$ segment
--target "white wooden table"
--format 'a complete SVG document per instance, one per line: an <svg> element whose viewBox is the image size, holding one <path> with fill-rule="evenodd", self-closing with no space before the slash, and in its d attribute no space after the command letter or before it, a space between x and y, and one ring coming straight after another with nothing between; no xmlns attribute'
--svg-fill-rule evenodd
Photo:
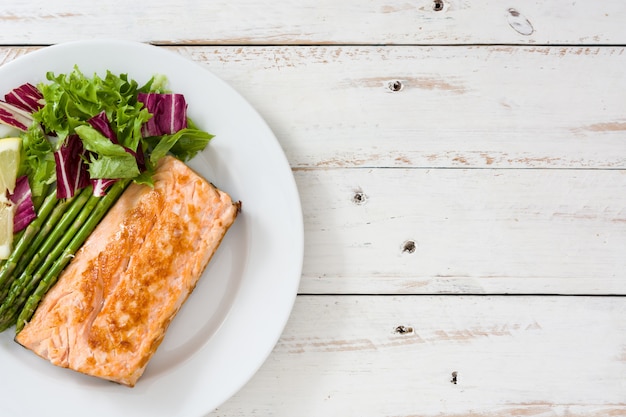
<svg viewBox="0 0 626 417"><path fill-rule="evenodd" d="M593 1L393 0L371 1L346 0L256 1L143 0L127 1L35 0L0 4L0 64L43 46L77 39L112 38L150 42L196 60L237 89L261 113L276 134L293 168L303 205L305 224L305 260L299 294L287 328L267 362L238 394L207 416L356 416L360 417L623 416L626 411L626 3L617 0Z"/></svg>

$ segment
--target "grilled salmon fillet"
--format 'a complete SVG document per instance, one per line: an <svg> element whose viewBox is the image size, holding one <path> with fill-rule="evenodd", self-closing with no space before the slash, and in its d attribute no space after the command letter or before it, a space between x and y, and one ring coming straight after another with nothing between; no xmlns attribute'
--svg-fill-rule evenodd
<svg viewBox="0 0 626 417"><path fill-rule="evenodd" d="M131 184L87 240L38 307L33 317L16 337L16 341L55 365L134 387L161 342L171 321L194 288L200 276L236 217L239 207L226 193L214 187L177 159L166 157L161 160L154 177L154 188L143 185Z"/></svg>

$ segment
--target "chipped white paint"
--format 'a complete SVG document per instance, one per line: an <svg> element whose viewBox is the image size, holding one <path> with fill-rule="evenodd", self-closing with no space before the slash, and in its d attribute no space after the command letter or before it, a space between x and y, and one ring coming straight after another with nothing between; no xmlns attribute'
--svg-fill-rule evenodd
<svg viewBox="0 0 626 417"><path fill-rule="evenodd" d="M299 298L288 326L269 359L252 381L230 401L206 417L340 416L345 417L472 417L539 416L598 417L626 415L626 304L619 298L571 297L437 297L421 296L405 297L338 296L318 297L304 296ZM457 384L451 383L453 371L457 376ZM405 333L398 333L398 326L403 326Z"/></svg>
<svg viewBox="0 0 626 417"><path fill-rule="evenodd" d="M295 172L304 209L306 240L306 254L300 291L306 293L413 293L417 294L442 293L462 294L507 293L626 294L626 206L625 202L626 170L540 170L356 169L331 169L327 170L299 170ZM416 243L414 252L404 247L407 240Z"/></svg>
<svg viewBox="0 0 626 417"><path fill-rule="evenodd" d="M350 44L460 44L485 43L508 44L513 43L536 44L624 44L623 23L626 19L626 9L620 1L564 0L530 2L522 0L501 1L497 0L441 0L441 7L433 0L417 0L410 2L403 0L368 1L350 0L289 0L271 1L239 0L232 1L166 0L150 0L89 2L74 0L31 0L24 2L3 1L0 5L0 44L48 44L88 37L120 38L167 44ZM529 35L511 25L509 9L518 11L535 30Z"/></svg>
<svg viewBox="0 0 626 417"><path fill-rule="evenodd" d="M454 47L315 47L187 48L176 50L200 62L235 86L266 118L276 133L294 167L470 167L533 168L626 168L623 137L626 130L626 110L623 97L626 81L621 69L626 67L626 49L622 47ZM388 85L399 81L402 88L394 92Z"/></svg>
<svg viewBox="0 0 626 417"><path fill-rule="evenodd" d="M194 47L170 48L201 63L232 85L248 99L270 124L294 168L382 167L591 168L626 168L624 137L626 130L626 111L623 94L626 84L622 69L626 67L626 47L514 47L510 46L396 47L365 46L263 47ZM0 62L5 62L31 49L0 48ZM389 88L395 82L401 83L397 92Z"/></svg>
<svg viewBox="0 0 626 417"><path fill-rule="evenodd" d="M626 293L626 107L624 103L626 56L626 9L621 1L564 1L543 2L482 0L294 1L250 1L147 0L94 2L34 0L0 4L0 65L45 44L89 38L120 38L161 44L206 66L244 95L272 126L294 170L304 207L306 251L301 291L292 318L269 360L240 393L207 417L270 416L412 417L583 416L626 415L626 310L623 298L601 295ZM524 296L468 296L468 294L533 294Z"/></svg>

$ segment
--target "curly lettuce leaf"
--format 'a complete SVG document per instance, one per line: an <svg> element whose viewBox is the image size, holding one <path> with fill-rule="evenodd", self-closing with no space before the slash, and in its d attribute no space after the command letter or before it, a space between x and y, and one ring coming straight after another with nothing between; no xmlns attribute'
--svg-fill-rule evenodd
<svg viewBox="0 0 626 417"><path fill-rule="evenodd" d="M127 74L116 75L108 71L103 79L95 73L91 78L84 75L76 66L73 71L67 74L55 75L49 71L47 78L50 82L41 84L39 88L44 98L46 105L34 114L35 120L41 123L49 132L53 132L62 140L70 134L75 132L76 127L88 124L88 120L103 112L105 113L120 144L135 151L141 139L141 126L152 117L144 105L136 100L139 89L137 82L128 78Z"/></svg>
<svg viewBox="0 0 626 417"><path fill-rule="evenodd" d="M39 127L34 125L25 132L21 134L22 144L22 148L18 175L27 175L29 179L31 191L34 197L39 197L43 195L47 185L51 184L56 180L55 167L55 159L53 153L53 145L48 138Z"/></svg>

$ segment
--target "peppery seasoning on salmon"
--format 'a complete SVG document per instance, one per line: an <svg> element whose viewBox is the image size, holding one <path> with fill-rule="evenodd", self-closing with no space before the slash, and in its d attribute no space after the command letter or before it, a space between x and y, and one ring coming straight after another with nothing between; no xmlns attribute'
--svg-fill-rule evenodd
<svg viewBox="0 0 626 417"><path fill-rule="evenodd" d="M160 162L154 177L154 188L145 185L131 184L87 240L61 275L57 283L45 296L32 318L16 337L16 341L55 365L132 387L142 375L148 363L160 344L170 323L196 285L205 268L238 214L240 207L228 194L218 189L199 176L182 162L172 157L165 157Z"/></svg>

